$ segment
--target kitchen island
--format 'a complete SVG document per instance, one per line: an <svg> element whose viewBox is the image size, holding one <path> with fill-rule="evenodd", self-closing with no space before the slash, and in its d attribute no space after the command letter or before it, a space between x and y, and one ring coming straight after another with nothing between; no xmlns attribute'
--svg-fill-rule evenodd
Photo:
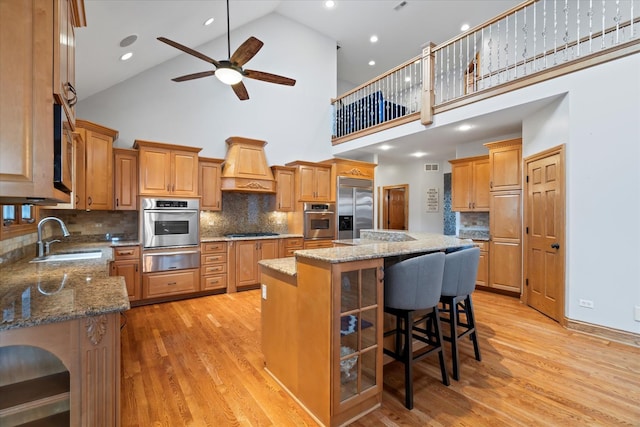
<svg viewBox="0 0 640 427"><path fill-rule="evenodd" d="M383 290L384 266L409 257L431 252L448 250L473 245L471 240L433 234L390 231L365 230L361 234L361 239L336 242L340 247L321 249L295 251L295 257L260 261L262 290L262 345L266 369L321 425L329 426L344 425L379 407L382 396Z"/></svg>
<svg viewBox="0 0 640 427"><path fill-rule="evenodd" d="M2 320L0 324L0 425L16 425L34 421L44 422L48 425L120 425L120 313L130 308L125 282L122 277L109 277L109 262L113 259L111 242L63 246L70 252L100 251L99 257L94 259L31 263L29 257L13 263L0 265L0 306L2 310Z"/></svg>

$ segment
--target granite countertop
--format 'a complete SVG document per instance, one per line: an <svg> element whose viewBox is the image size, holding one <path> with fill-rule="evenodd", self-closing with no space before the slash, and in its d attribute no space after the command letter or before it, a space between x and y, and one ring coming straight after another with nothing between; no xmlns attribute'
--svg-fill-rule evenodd
<svg viewBox="0 0 640 427"><path fill-rule="evenodd" d="M207 237L201 237L200 240L203 243L221 241L229 241L246 240L269 239L299 238L303 238L303 234L277 234L279 235L267 236L258 236L236 237L217 236Z"/></svg>
<svg viewBox="0 0 640 427"><path fill-rule="evenodd" d="M417 233L402 231L388 231L363 231L360 239L336 240L335 243L343 243L349 246L342 246L331 248L300 250L295 251L295 259L292 257L259 261L260 265L292 276L296 274L295 260L305 258L331 263L337 263L371 259L426 252L438 251L447 249L473 245L472 241L468 239L460 239L456 237L427 233Z"/></svg>
<svg viewBox="0 0 640 427"><path fill-rule="evenodd" d="M124 277L109 277L109 263L113 258L112 246L131 246L139 243L131 241L105 242L96 243L62 243L53 247L52 253L102 250L102 257L95 259L53 262L30 263L31 257L27 257L12 263L0 265L0 308L2 315L0 322L0 331L63 321L101 314L124 311L130 308Z"/></svg>

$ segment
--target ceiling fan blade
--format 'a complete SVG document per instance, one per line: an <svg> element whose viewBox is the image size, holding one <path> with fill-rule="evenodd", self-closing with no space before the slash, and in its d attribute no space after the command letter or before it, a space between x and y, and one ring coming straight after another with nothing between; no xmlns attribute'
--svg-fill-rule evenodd
<svg viewBox="0 0 640 427"><path fill-rule="evenodd" d="M203 54L188 47L171 40L164 37L159 37L156 39L167 44L182 51L205 61L212 64L217 67L220 66L219 62Z"/></svg>
<svg viewBox="0 0 640 427"><path fill-rule="evenodd" d="M242 82L241 80L239 83L232 85L232 88L237 96L240 100L248 100L249 98L248 92L247 92L246 88Z"/></svg>
<svg viewBox="0 0 640 427"><path fill-rule="evenodd" d="M230 61L240 67L241 67L253 57L262 47L264 43L258 39L252 36L247 39L242 45L237 48L231 57Z"/></svg>
<svg viewBox="0 0 640 427"><path fill-rule="evenodd" d="M283 85L294 86L297 80L273 74L260 71L250 70L244 70L244 75L249 78Z"/></svg>
<svg viewBox="0 0 640 427"><path fill-rule="evenodd" d="M186 75L174 78L172 80L176 82L180 82L201 78L211 76L215 74L215 70L209 70L211 71L200 72Z"/></svg>

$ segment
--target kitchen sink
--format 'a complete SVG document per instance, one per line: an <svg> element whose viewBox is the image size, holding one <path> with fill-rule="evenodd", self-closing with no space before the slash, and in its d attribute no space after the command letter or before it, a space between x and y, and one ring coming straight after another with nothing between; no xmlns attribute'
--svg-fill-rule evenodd
<svg viewBox="0 0 640 427"><path fill-rule="evenodd" d="M53 254L41 257L34 258L30 262L34 263L41 262L50 262L71 261L80 260L97 259L102 257L102 250L95 250L93 251L79 252L63 253Z"/></svg>

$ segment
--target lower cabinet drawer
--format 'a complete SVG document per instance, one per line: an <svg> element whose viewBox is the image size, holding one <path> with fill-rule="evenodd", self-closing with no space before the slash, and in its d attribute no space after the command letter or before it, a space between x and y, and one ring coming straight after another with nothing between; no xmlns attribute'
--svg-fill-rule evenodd
<svg viewBox="0 0 640 427"><path fill-rule="evenodd" d="M201 268L201 273L203 276L208 275L227 273L227 264L217 264L215 265L203 265Z"/></svg>
<svg viewBox="0 0 640 427"><path fill-rule="evenodd" d="M199 269L191 269L172 272L148 273L143 275L143 298L150 298L175 295L177 294L197 292L199 289Z"/></svg>
<svg viewBox="0 0 640 427"><path fill-rule="evenodd" d="M226 263L227 261L227 254L225 253L220 253L216 254L202 254L201 257L201 265L204 265L214 263Z"/></svg>
<svg viewBox="0 0 640 427"><path fill-rule="evenodd" d="M297 248L287 248L282 256L285 257L290 257L294 256L294 252L297 250L303 249L300 247Z"/></svg>
<svg viewBox="0 0 640 427"><path fill-rule="evenodd" d="M202 276L202 287L201 285L202 290L225 289L227 288L227 274L211 276Z"/></svg>

